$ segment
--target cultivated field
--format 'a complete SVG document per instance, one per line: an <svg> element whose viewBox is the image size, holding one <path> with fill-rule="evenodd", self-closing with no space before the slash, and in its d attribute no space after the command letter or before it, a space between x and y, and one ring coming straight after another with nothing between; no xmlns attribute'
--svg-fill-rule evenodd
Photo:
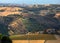
<svg viewBox="0 0 60 43"><path fill-rule="evenodd" d="M55 35L47 34L32 34L28 35L14 35L9 37L13 40L53 40L57 39L53 36Z"/></svg>

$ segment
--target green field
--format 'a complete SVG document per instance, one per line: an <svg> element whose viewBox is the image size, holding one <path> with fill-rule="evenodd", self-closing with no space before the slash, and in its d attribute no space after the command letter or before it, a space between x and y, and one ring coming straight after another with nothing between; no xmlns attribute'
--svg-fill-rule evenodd
<svg viewBox="0 0 60 43"><path fill-rule="evenodd" d="M55 35L47 34L33 34L29 35L14 35L9 37L13 40L55 40L57 39L53 36Z"/></svg>

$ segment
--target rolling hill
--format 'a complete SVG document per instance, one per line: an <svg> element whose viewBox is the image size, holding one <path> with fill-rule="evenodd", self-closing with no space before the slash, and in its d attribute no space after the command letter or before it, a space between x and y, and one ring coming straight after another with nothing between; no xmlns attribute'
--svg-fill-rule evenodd
<svg viewBox="0 0 60 43"><path fill-rule="evenodd" d="M43 30L51 28L52 29L60 30L60 11L59 8L60 10L60 5L51 5L47 6L43 5L36 5L38 6L34 5L32 7L28 6L24 6L26 7L22 6L18 5L19 6L13 5L8 5L10 6L6 5L7 6L2 5L4 6L0 6L0 33L6 35L10 35L21 34L25 34L29 32L35 33L33 32L43 31L41 30L45 31Z"/></svg>

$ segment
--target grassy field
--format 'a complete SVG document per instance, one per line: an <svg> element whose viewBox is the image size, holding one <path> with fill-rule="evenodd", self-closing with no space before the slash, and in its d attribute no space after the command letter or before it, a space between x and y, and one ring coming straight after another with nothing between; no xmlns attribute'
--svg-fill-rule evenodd
<svg viewBox="0 0 60 43"><path fill-rule="evenodd" d="M14 35L9 37L13 40L55 40L57 39L53 36L55 35L47 34L33 34L29 35Z"/></svg>

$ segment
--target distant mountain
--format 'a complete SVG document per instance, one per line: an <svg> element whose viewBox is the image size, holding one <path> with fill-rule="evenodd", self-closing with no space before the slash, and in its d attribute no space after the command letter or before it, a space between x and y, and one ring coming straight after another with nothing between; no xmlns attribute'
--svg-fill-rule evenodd
<svg viewBox="0 0 60 43"><path fill-rule="evenodd" d="M25 7L29 5L23 4L19 4L7 3L0 3L0 7Z"/></svg>

